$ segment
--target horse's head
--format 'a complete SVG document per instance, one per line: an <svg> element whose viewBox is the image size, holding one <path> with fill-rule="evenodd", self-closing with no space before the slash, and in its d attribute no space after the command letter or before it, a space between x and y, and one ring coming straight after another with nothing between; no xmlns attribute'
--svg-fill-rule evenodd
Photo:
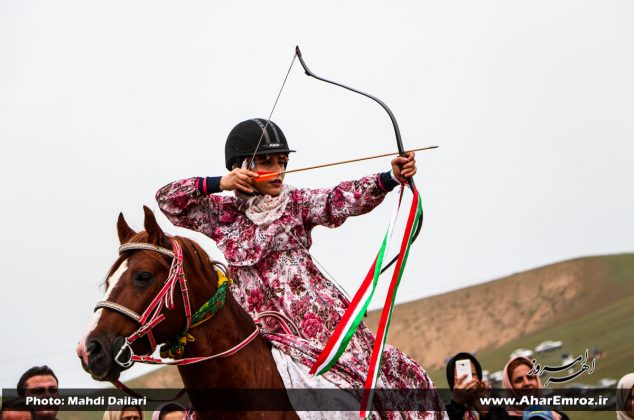
<svg viewBox="0 0 634 420"><path fill-rule="evenodd" d="M117 380L121 371L129 367L131 354L142 355L153 353L155 344L170 342L187 327L186 300L195 308L216 291L216 278L206 253L193 241L179 237L169 237L162 231L150 209L144 206L145 218L145 231L137 233L130 228L120 213L117 225L120 246L120 255L110 269L105 282L106 291L103 301L98 303L91 323L85 335L78 344L77 353L85 370L98 380ZM182 292L185 280L192 293Z"/></svg>

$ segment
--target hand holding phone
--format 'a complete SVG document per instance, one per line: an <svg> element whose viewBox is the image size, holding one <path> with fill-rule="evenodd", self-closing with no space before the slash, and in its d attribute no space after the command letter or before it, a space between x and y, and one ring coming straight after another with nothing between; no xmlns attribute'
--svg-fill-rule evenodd
<svg viewBox="0 0 634 420"><path fill-rule="evenodd" d="M464 375L467 375L466 379L469 381L473 378L472 376L472 372L471 361L468 359L461 359L456 361L455 365L457 378L459 378Z"/></svg>

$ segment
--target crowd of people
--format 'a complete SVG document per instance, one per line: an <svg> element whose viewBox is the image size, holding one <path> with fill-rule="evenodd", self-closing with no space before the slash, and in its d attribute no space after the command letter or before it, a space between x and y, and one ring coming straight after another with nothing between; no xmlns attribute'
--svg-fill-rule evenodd
<svg viewBox="0 0 634 420"><path fill-rule="evenodd" d="M450 420L476 419L529 419L566 420L570 417L563 412L537 405L486 406L482 404L482 398L490 394L491 386L487 381L483 380L482 367L474 355L462 352L457 354L450 359L446 366L447 383L452 391L451 399L446 406L448 416ZM520 402L525 395L542 396L543 388L540 376L533 374L534 365L531 360L523 356L511 357L504 367L502 384L506 395ZM621 377L616 386L616 415L618 420L634 420L634 372ZM471 375L459 373L455 365L458 360L468 360L471 367Z"/></svg>
<svg viewBox="0 0 634 420"><path fill-rule="evenodd" d="M483 369L476 357L470 353L462 352L452 357L446 365L446 377L448 386L452 391L450 400L445 402L445 410L449 420L492 420L515 419L567 420L570 416L560 411L534 405L518 406L483 405L481 397L489 395L492 386L483 379ZM59 381L52 369L45 365L32 367L22 375L17 384L18 398L3 400L0 412L0 420L56 420L58 415L58 407L52 406L37 407L27 403L26 397L33 396L42 398L59 396ZM508 396L519 399L528 392L539 396L543 387L539 376L531 375L532 361L522 356L510 358L503 370L503 385ZM634 420L634 372L621 377L616 387L616 420ZM194 418L191 409L176 402L166 402L155 409L150 420L185 420ZM139 406L107 407L102 420L144 420L144 409ZM467 361L472 374L459 372L455 364L460 361Z"/></svg>

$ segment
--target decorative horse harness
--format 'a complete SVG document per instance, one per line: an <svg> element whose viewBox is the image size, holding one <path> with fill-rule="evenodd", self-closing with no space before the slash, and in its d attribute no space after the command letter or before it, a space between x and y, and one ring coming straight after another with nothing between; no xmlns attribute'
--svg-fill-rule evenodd
<svg viewBox="0 0 634 420"><path fill-rule="evenodd" d="M237 345L223 352L214 355L198 357L182 358L185 346L188 342L194 341L194 337L189 333L190 329L199 325L212 317L218 310L224 306L228 285L232 281L225 276L226 269L221 263L213 262L218 276L218 288L212 297L202 305L198 311L192 315L186 278L183 268L183 255L181 246L175 239L170 238L172 245L173 251L150 243L130 243L122 244L119 248L119 254L132 250L148 250L157 252L172 258L170 270L162 288L141 315L130 309L117 303L108 301L101 301L96 304L95 310L103 308L112 310L132 319L141 326L124 340L114 359L117 364L124 368L130 367L134 362L152 364L185 365L233 355L250 343L260 333L257 324L254 331ZM174 306L174 293L177 282L179 284L184 305L186 324L182 332L171 346L162 346L161 351L161 358L151 357L156 348L156 341L152 332L153 328L166 318L162 312L164 306L170 311ZM262 318L269 317L276 318L287 334L293 334L289 325L293 327L295 334L300 335L299 329L286 315L275 311L265 311L258 314L254 317L255 324L260 323ZM130 344L147 334L151 347L150 355L135 355ZM119 380L114 380L113 384L128 393L137 397L141 396ZM151 400L164 402L179 399L187 390L183 389L171 399ZM130 354L127 360L120 360L126 353ZM166 356L175 360L163 360Z"/></svg>
<svg viewBox="0 0 634 420"><path fill-rule="evenodd" d="M101 301L96 304L95 310L103 308L112 310L132 319L140 325L138 329L123 340L122 345L114 359L116 363L125 368L129 367L135 362L154 364L185 365L228 356L234 354L251 342L259 333L258 327L247 337L237 345L223 352L209 356L182 358L186 343L194 341L194 337L189 333L190 329L199 325L212 317L224 304L229 282L223 270L217 267L224 267L219 263L213 262L218 276L218 288L216 292L197 312L192 315L186 277L183 268L183 256L182 249L177 240L170 238L172 245L173 251L150 243L130 243L122 244L119 248L119 254L131 250L148 250L158 252L172 258L170 270L162 288L141 315L130 309L117 303L109 301ZM180 287L186 319L186 324L182 332L171 346L161 346L161 359L150 356L156 350L156 341L151 330L165 319L163 308L170 310L174 308L174 294L177 282ZM132 349L131 344L147 334L152 349L149 355L135 355ZM178 360L164 360L163 357L170 357ZM129 353L127 360L120 360Z"/></svg>

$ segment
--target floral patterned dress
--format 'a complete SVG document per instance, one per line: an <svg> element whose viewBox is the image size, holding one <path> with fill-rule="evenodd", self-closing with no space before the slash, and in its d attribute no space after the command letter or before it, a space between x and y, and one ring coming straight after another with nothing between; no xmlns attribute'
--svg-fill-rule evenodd
<svg viewBox="0 0 634 420"><path fill-rule="evenodd" d="M377 174L354 181L343 182L334 188L324 189L288 188L289 200L277 220L267 224L255 224L244 214L249 204L243 196L213 194L205 195L196 188L196 178L181 180L167 185L158 191L156 197L160 208L173 224L200 232L213 239L225 256L233 279L233 294L245 310L253 317L264 311L278 311L290 318L300 331L300 336L286 334L273 318L267 318L264 335L274 346L297 362L310 367L314 363L350 303L336 286L318 270L307 250L312 246L311 231L315 226L338 227L349 217L367 213L382 202L387 192L381 188ZM344 354L324 378L340 388L363 388L375 336L362 322ZM383 353L380 386L393 389L433 389L434 385L422 367L392 346L386 345ZM434 413L399 412L383 412L382 416L393 418L443 418L444 406L435 392L427 392L427 407L433 407Z"/></svg>

